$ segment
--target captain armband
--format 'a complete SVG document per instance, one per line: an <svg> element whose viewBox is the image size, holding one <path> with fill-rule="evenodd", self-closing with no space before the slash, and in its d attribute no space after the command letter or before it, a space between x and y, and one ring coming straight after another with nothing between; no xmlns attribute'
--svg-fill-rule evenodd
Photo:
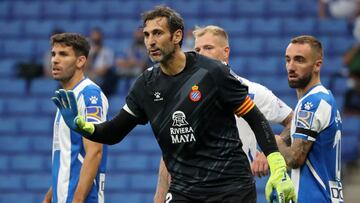
<svg viewBox="0 0 360 203"><path fill-rule="evenodd" d="M248 113L255 105L255 103L251 100L252 99L248 96L247 95L244 101L240 107L236 109L234 113L239 117L242 117Z"/></svg>

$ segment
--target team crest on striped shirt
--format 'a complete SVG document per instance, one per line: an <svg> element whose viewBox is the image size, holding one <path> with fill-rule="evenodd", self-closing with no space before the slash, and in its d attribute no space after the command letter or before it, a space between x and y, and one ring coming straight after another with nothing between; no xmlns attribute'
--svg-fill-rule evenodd
<svg viewBox="0 0 360 203"><path fill-rule="evenodd" d="M86 117L88 122L96 122L101 120L102 114L102 108L98 106L89 106L87 107L86 108Z"/></svg>
<svg viewBox="0 0 360 203"><path fill-rule="evenodd" d="M314 116L313 112L304 110L300 110L298 114L298 118L296 123L296 127L304 128L305 129L310 129L313 121L313 116Z"/></svg>
<svg viewBox="0 0 360 203"><path fill-rule="evenodd" d="M197 85L193 85L192 88L192 89L189 94L189 97L191 101L196 102L200 100L202 96L201 92L199 91L199 87Z"/></svg>

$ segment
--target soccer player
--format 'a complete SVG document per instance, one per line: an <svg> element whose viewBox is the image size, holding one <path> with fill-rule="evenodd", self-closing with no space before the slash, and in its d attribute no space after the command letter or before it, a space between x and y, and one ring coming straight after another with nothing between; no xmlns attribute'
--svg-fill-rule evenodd
<svg viewBox="0 0 360 203"><path fill-rule="evenodd" d="M64 122L64 118L58 110L55 118L52 157L52 184L45 196L43 203L59 203L76 202L97 203L104 202L104 183L105 179L106 147L99 143L94 142L82 137L76 132L70 129ZM87 122L98 123L106 120L108 108L108 103L107 99L98 86L93 82L84 76L90 45L82 35L71 33L55 34L51 38L51 44L52 48L51 53L52 75L54 79L60 82L62 88L73 91L76 97L77 108L80 115L84 116Z"/></svg>
<svg viewBox="0 0 360 203"><path fill-rule="evenodd" d="M237 76L240 81L248 86L248 94L268 121L281 124L285 127L283 133L289 134L291 119L293 114L291 108L289 107L272 93L272 92L265 87L257 83L252 82L244 78ZM224 62L229 63L230 47L229 48L228 36L224 29L220 27L212 25L204 27L198 27L192 32L195 39L195 51L201 54ZM268 164L264 153L258 151L257 144L254 133L246 121L241 117L236 119L237 126L240 137L243 144L242 148L247 155L250 162L253 174L260 177L268 175ZM162 160L161 159L159 169L159 176L158 183L154 200L158 203L163 202L170 183L170 177Z"/></svg>
<svg viewBox="0 0 360 203"><path fill-rule="evenodd" d="M299 36L292 39L287 48L285 55L289 86L296 89L297 96L299 100L296 106L291 128L291 137L276 136L277 142L280 150L284 156L288 166L292 168L291 176L296 188L299 203L316 202L343 202L342 186L340 177L341 171L341 156L340 152L341 140L341 118L335 100L330 91L325 88L321 83L320 78L320 72L323 61L323 50L320 42L312 36Z"/></svg>
<svg viewBox="0 0 360 203"><path fill-rule="evenodd" d="M183 38L184 24L183 20L177 12L168 7L160 6L143 14L143 25L144 41L150 57L156 64L139 76L126 99L126 104L112 120L99 124L95 124L85 121L83 117L78 115L74 94L70 91L60 90L53 99L69 127L79 132L84 136L94 141L109 144L114 144L120 141L138 124L150 123L162 152L164 162L172 178L165 202L227 202L231 203L246 202L256 202L256 195L255 184L246 155L242 150L234 115L241 116L247 121L254 131L258 142L267 157L271 173L267 186L266 193L269 201L273 190L279 197L280 202L286 202L295 197L293 184L286 172L286 164L284 159L278 151L273 133L267 121L247 94L247 87L234 77L227 66L219 61L208 58L194 52L182 52L181 47Z"/></svg>

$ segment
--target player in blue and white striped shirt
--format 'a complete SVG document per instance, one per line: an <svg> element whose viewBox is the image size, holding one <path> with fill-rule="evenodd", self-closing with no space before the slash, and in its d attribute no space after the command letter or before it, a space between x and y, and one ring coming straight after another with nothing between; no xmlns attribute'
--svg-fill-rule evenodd
<svg viewBox="0 0 360 203"><path fill-rule="evenodd" d="M330 91L323 86L320 81L320 71L323 61L323 52L321 44L317 39L311 36L300 36L292 39L286 50L286 67L288 74L288 78L289 86L296 89L298 99L299 99L292 122L291 131L291 145L289 146L290 137L283 137L277 136L277 141L280 151L284 156L288 166L292 168L291 177L295 185L298 199L298 203L317 202L317 203L328 202L338 203L343 201L342 185L340 176L341 172L341 147L341 118L334 98Z"/></svg>
<svg viewBox="0 0 360 203"><path fill-rule="evenodd" d="M93 142L84 138L76 132L71 130L65 123L58 109L54 124L54 134L52 156L52 185L44 198L43 202L62 203L80 202L93 203L104 203L104 198L105 165L106 163L106 147L101 144ZM77 34L65 33L52 36L51 41L52 49L51 53L52 71L53 78L59 81L61 85L64 89L72 90L76 96L79 113L85 117L88 122L99 123L106 120L108 105L107 99L98 86L89 79L83 77L90 46L85 38Z"/></svg>

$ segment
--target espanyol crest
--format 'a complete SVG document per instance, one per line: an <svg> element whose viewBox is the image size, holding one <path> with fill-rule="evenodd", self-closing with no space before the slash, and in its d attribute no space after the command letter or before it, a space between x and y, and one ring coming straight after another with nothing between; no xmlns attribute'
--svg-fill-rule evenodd
<svg viewBox="0 0 360 203"><path fill-rule="evenodd" d="M196 102L200 100L202 96L201 92L199 91L199 87L197 85L193 85L192 88L192 89L189 94L189 97L191 101Z"/></svg>

